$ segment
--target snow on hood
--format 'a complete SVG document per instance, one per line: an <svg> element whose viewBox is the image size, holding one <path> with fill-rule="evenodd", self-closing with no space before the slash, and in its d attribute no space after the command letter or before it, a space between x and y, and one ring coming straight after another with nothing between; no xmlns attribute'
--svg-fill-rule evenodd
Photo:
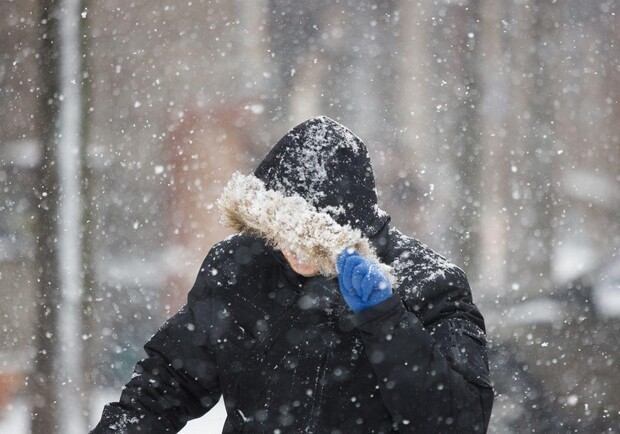
<svg viewBox="0 0 620 434"><path fill-rule="evenodd" d="M296 126L281 138L256 168L254 175L264 183L267 189L279 191L287 196L297 194L317 209L330 215L337 223L358 229L369 238L375 235L390 218L378 208L374 174L366 146L362 140L341 124L325 116L318 116L310 119Z"/></svg>
<svg viewBox="0 0 620 434"><path fill-rule="evenodd" d="M297 193L286 197L281 191L267 189L264 183L254 175L246 175L236 172L225 187L217 203L223 214L223 223L234 230L259 236L278 249L286 248L294 252L300 260L313 264L318 268L320 273L328 277L337 276L336 262L338 255L346 248L354 248L364 256L375 261L386 275L395 283L390 267L380 263L370 242L359 229L337 223L329 214L320 211Z"/></svg>
<svg viewBox="0 0 620 434"><path fill-rule="evenodd" d="M252 175L235 174L225 188L217 204L224 214L224 223L235 230L260 236L279 249L286 248L295 253L300 260L315 265L323 275L330 277L337 275L335 262L339 254L346 248L354 248L363 255L379 263L373 247L368 238L376 234L389 220L389 216L378 208L374 174L367 149L362 140L344 126L326 116L319 116L308 120L296 126L281 138L260 163ZM390 277L389 266L380 265Z"/></svg>

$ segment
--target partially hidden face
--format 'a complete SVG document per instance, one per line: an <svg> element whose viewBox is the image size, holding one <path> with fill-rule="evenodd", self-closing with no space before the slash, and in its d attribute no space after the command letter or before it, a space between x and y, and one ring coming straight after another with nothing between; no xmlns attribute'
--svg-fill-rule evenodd
<svg viewBox="0 0 620 434"><path fill-rule="evenodd" d="M280 249L285 258L288 262L293 270L297 273L305 277L312 277L318 275L319 271L317 267L299 260L296 255L292 252L286 249Z"/></svg>

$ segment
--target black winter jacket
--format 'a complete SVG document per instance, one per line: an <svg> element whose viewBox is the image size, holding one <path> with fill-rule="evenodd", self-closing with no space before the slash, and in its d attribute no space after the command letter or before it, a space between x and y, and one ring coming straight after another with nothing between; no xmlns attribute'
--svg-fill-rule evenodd
<svg viewBox="0 0 620 434"><path fill-rule="evenodd" d="M337 279L322 277L305 278L294 273L280 252L258 236L240 234L230 237L213 247L204 261L185 306L163 326L145 346L148 357L139 362L119 401L105 406L101 421L92 433L176 433L189 420L203 415L223 396L228 416L224 428L225 433L383 433L404 432L427 433L465 433L484 432L488 426L493 398L488 372L484 321L474 304L465 273L419 242L400 233L384 218L377 232L377 218L367 219L366 232L382 262L391 266L399 282L391 298L360 313L352 314L340 296Z"/></svg>
<svg viewBox="0 0 620 434"><path fill-rule="evenodd" d="M339 297L336 279L302 278L291 271L280 254L255 237L237 235L215 246L205 260L185 307L162 327L145 347L149 357L138 364L135 375L123 392L120 402L108 405L96 433L119 432L175 433L189 420L207 412L223 394L228 414L224 432L270 433L277 432L349 433L364 432L484 432L489 420L493 396L488 376L483 319L473 304L465 275L420 243L390 229L381 257L402 272L399 290L385 302L358 314L349 315ZM266 335L273 340L256 352L251 351ZM125 426L125 431L105 429L105 425ZM276 324L281 317L287 317L285 326Z"/></svg>

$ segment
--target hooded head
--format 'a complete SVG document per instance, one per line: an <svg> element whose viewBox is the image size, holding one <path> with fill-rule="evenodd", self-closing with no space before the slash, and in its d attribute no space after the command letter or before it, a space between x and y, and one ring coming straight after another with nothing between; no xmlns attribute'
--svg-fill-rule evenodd
<svg viewBox="0 0 620 434"><path fill-rule="evenodd" d="M335 270L334 261L343 248L354 247L367 256L375 256L368 239L377 233L389 219L388 215L378 208L373 169L364 143L347 128L328 117L321 116L307 120L294 128L281 138L255 170L254 175L244 176L236 173L225 189L218 203L227 220L227 224L237 230L257 234L279 247L285 247L295 252L300 258L314 262L324 274L333 275Z"/></svg>
<svg viewBox="0 0 620 434"><path fill-rule="evenodd" d="M277 190L286 195L298 194L318 210L329 214L337 223L358 229L364 234L369 237L377 233L388 219L387 215L378 209L374 175L367 149L362 140L351 132L348 128L325 116L319 116L305 121L288 132L273 148L255 170L254 175L262 181L268 189Z"/></svg>

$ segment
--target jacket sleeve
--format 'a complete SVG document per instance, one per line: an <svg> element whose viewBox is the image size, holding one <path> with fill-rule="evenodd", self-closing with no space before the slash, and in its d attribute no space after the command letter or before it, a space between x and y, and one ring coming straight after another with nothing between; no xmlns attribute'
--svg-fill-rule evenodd
<svg viewBox="0 0 620 434"><path fill-rule="evenodd" d="M459 292L447 286L437 291L438 296L449 300L450 311L440 315L440 319L426 329L416 315L408 311L397 293L382 303L355 315L352 320L361 334L367 356L373 367L378 379L381 396L394 421L401 432L447 432L470 433L485 432L488 426L493 400L493 392L489 378L485 334L468 313L459 311L460 302L452 297L455 293L469 294L469 290ZM470 302L468 306L477 312Z"/></svg>
<svg viewBox="0 0 620 434"><path fill-rule="evenodd" d="M90 434L175 433L182 429L188 420L198 417L204 414L216 404L221 394L218 379L215 356L210 344L209 339L210 302L207 292L207 282L210 269L207 257L189 295L187 304L161 327L145 346L147 357L136 365L132 379L125 386L118 402L111 403L105 406L101 420Z"/></svg>

